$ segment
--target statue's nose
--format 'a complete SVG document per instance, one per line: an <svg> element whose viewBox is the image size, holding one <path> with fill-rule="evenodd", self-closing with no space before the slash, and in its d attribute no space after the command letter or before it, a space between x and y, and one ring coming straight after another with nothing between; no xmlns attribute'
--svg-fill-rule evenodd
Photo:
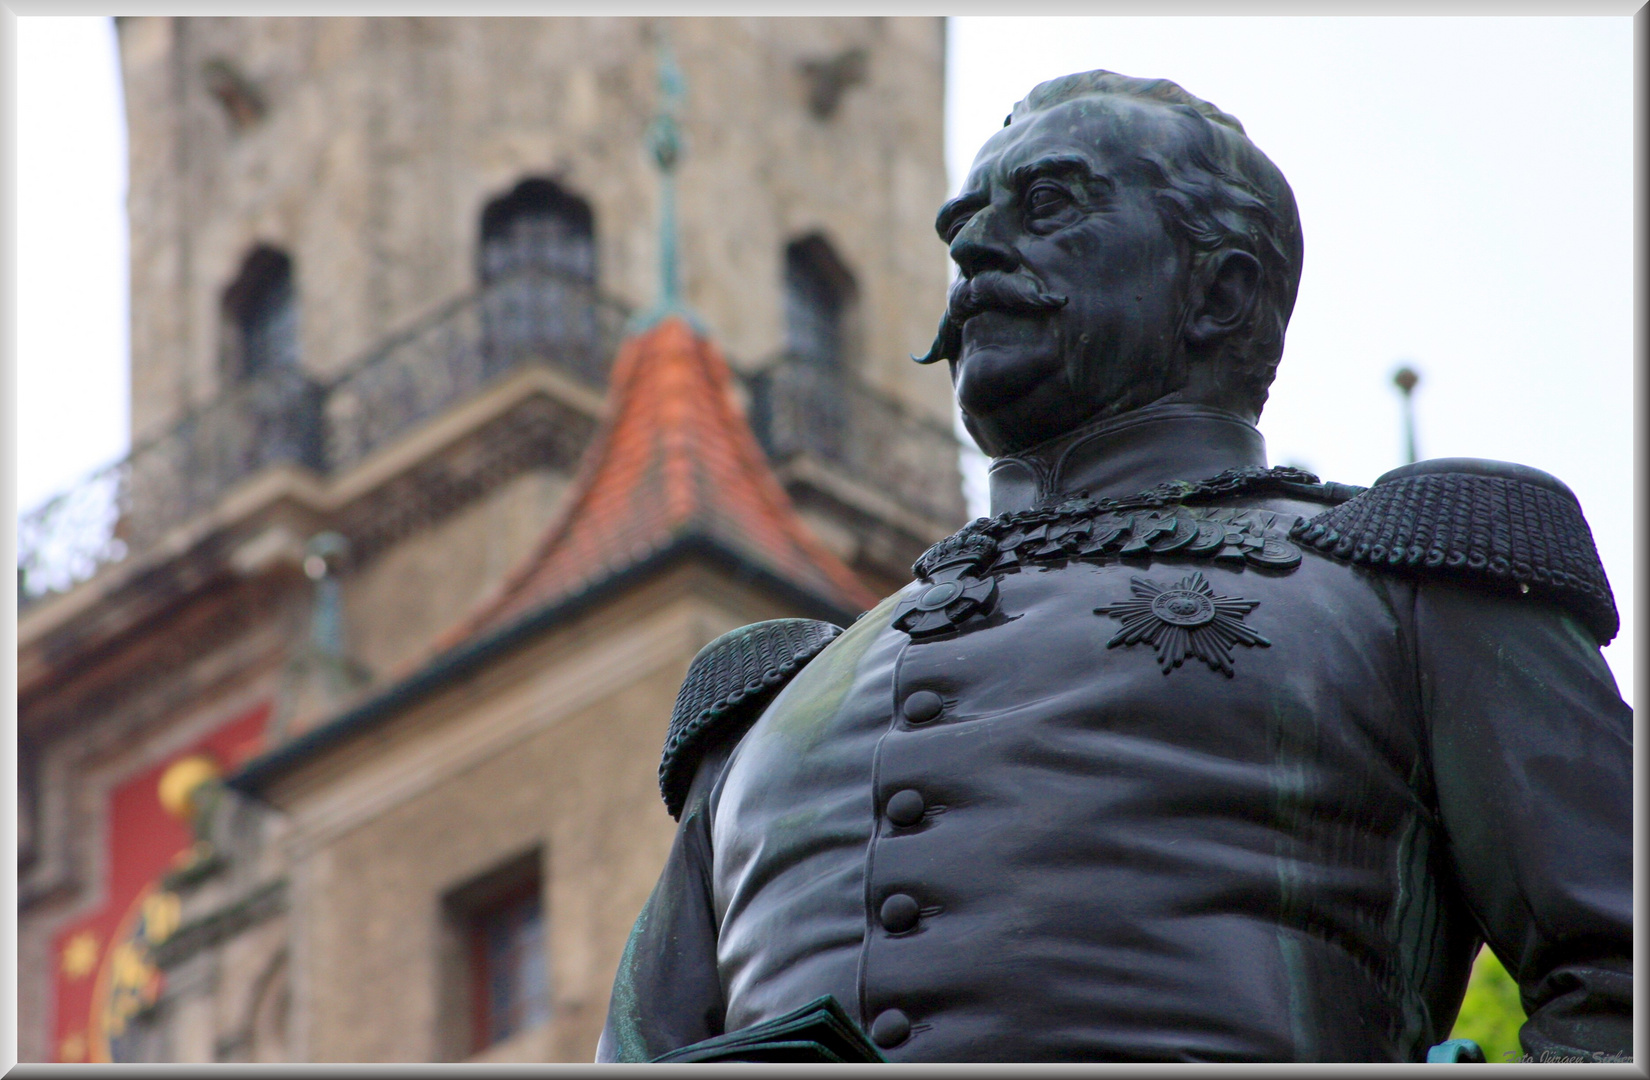
<svg viewBox="0 0 1650 1080"><path fill-rule="evenodd" d="M965 277L972 278L985 271L1013 272L1021 266L1019 256L1013 247L993 237L976 222L971 222L952 243L949 253Z"/></svg>

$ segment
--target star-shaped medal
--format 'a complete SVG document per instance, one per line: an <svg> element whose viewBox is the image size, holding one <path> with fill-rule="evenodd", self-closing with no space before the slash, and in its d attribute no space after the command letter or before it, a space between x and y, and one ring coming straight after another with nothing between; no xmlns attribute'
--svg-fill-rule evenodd
<svg viewBox="0 0 1650 1080"><path fill-rule="evenodd" d="M1165 676L1190 656L1202 660L1212 669L1232 678L1232 647L1236 645L1269 647L1270 642L1240 621L1260 603L1216 594L1201 572L1195 572L1174 585L1166 587L1140 577L1131 578L1132 599L1095 609L1095 613L1122 620L1122 628L1107 642L1108 648L1146 643L1154 646L1160 666Z"/></svg>

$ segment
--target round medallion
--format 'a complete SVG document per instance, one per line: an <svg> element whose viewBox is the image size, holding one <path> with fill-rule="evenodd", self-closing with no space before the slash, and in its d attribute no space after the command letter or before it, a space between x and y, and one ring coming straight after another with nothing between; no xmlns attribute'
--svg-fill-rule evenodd
<svg viewBox="0 0 1650 1080"><path fill-rule="evenodd" d="M916 608L922 611L933 611L945 607L963 593L963 586L954 581L936 584L925 592L917 603Z"/></svg>
<svg viewBox="0 0 1650 1080"><path fill-rule="evenodd" d="M1198 523L1198 530L1195 539L1186 546L1185 551L1191 554L1206 554L1218 550L1225 542L1224 526L1220 523L1201 519Z"/></svg>
<svg viewBox="0 0 1650 1080"><path fill-rule="evenodd" d="M1120 522L1102 520L1095 523L1089 540L1080 547L1081 553L1090 554L1102 552L1116 545L1120 538L1124 536L1126 531Z"/></svg>
<svg viewBox="0 0 1650 1080"><path fill-rule="evenodd" d="M1244 552L1250 561L1258 565L1274 569L1284 569L1293 567L1299 564L1302 558L1300 551L1293 543L1274 537L1267 537L1259 548Z"/></svg>
<svg viewBox="0 0 1650 1080"><path fill-rule="evenodd" d="M1171 589L1161 593L1152 600L1151 612L1164 622L1177 626L1192 627L1199 626L1212 621L1215 615L1215 608L1211 599L1202 593L1188 589Z"/></svg>
<svg viewBox="0 0 1650 1080"><path fill-rule="evenodd" d="M1186 546L1194 542L1200 535L1199 523L1188 515L1182 514L1174 518L1174 531L1162 534L1148 543L1149 549L1156 553L1166 553Z"/></svg>

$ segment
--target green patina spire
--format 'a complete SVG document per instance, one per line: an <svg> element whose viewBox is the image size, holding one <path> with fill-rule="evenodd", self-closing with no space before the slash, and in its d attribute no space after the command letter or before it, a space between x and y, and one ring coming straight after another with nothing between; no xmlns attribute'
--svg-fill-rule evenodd
<svg viewBox="0 0 1650 1080"><path fill-rule="evenodd" d="M660 98L659 110L648 130L648 144L660 173L660 270L659 293L654 307L635 319L633 330L643 330L670 316L682 317L699 330L700 322L681 300L676 209L675 170L684 148L678 118L685 95L685 81L671 49L667 32L660 30L658 63Z"/></svg>

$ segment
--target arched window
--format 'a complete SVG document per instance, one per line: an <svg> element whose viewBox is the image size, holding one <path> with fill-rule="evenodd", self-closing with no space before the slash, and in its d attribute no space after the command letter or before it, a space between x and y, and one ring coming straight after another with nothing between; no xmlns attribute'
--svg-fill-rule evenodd
<svg viewBox="0 0 1650 1080"><path fill-rule="evenodd" d="M299 365L298 310L291 259L280 250L261 244L247 256L234 282L225 291L223 304L226 321L225 367L234 378L247 379L282 371L295 371Z"/></svg>
<svg viewBox="0 0 1650 1080"><path fill-rule="evenodd" d="M194 476L210 490L220 490L236 479L273 463L296 462L320 469L323 458L320 386L305 376L300 367L298 304L291 257L269 245L259 245L244 259L239 274L223 294L223 366L228 380L241 386L232 398L233 411L218 413L221 419L200 444L211 451Z"/></svg>
<svg viewBox="0 0 1650 1080"><path fill-rule="evenodd" d="M778 461L803 450L828 460L840 460L851 417L850 387L844 383L854 351L854 312L856 289L852 276L825 239L816 233L791 241L784 249L783 283L784 301L784 358L758 375L753 385L752 423L766 451Z"/></svg>
<svg viewBox="0 0 1650 1080"><path fill-rule="evenodd" d="M547 179L525 179L507 194L487 204L482 216L478 271L484 289L483 316L485 353L492 368L511 366L530 355L541 355L590 376L599 362L595 308L595 254L592 213L587 203Z"/></svg>
<svg viewBox="0 0 1650 1080"><path fill-rule="evenodd" d="M831 369L840 369L846 360L848 315L856 293L853 278L824 238L816 234L791 242L786 248L784 273L786 350L791 356Z"/></svg>

